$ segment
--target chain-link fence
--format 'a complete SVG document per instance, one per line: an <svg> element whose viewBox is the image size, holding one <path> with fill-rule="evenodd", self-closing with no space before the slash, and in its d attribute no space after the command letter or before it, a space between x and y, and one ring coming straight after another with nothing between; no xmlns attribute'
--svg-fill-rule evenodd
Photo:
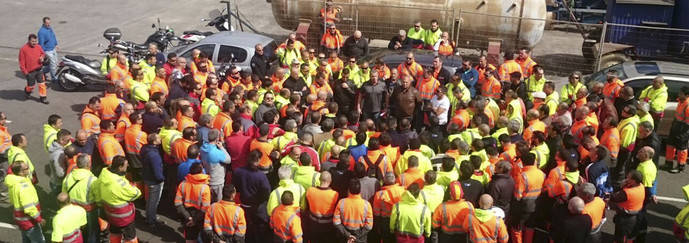
<svg viewBox="0 0 689 243"><path fill-rule="evenodd" d="M338 2L332 6L339 10L337 27L346 38L356 30L360 30L365 38L383 40L385 44L401 30L407 31L413 27L413 22L420 21L425 29L430 28L430 20L437 20L440 29L449 33L451 39L456 42L457 52L465 59L477 61L481 55L488 54L489 45L493 47L499 44L500 52L511 51L515 52L524 47L530 50L531 58L545 69L547 76L565 77L574 71L590 73L613 64L631 60L666 59L688 60L689 44L689 30L675 29L653 26L637 26L609 23L593 24L518 16L530 16L522 13L510 16L498 15L455 8L423 7L437 5L414 2L407 6L387 5L383 2L379 3L359 3L355 4ZM326 6L325 1L317 0L286 1L293 5L272 10L277 20L284 28L287 21L292 29L297 29L300 22L311 22L307 35L303 37L309 47L317 48L325 29L324 20L318 16ZM495 65L502 63L502 54L489 56L489 61Z"/></svg>

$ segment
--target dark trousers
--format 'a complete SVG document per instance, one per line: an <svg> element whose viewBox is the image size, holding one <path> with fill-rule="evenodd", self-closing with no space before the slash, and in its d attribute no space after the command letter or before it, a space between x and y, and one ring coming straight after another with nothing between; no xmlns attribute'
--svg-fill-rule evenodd
<svg viewBox="0 0 689 243"><path fill-rule="evenodd" d="M442 232L438 232L438 243L464 243L468 242L468 235L464 233L460 234L446 234Z"/></svg>
<svg viewBox="0 0 689 243"><path fill-rule="evenodd" d="M241 206L245 212L245 216L247 225L246 243L261 243L270 241L273 236L273 232L269 227L267 221L267 217L265 205L264 203L262 206L246 205L241 205Z"/></svg>
<svg viewBox="0 0 689 243"><path fill-rule="evenodd" d="M319 223L315 222L307 217L305 217L305 222L307 222L307 226L304 231L307 240L311 242L327 242L332 241L333 236L335 232L335 229L332 223Z"/></svg>
<svg viewBox="0 0 689 243"><path fill-rule="evenodd" d="M618 213L613 219L615 226L614 238L615 242L621 243L625 242L625 240L634 238L633 232L637 221L636 215L622 214Z"/></svg>
<svg viewBox="0 0 689 243"><path fill-rule="evenodd" d="M395 243L395 238L394 234L390 232L390 217L374 217L374 221L373 230L369 233L368 238L368 243L380 243L381 241L384 243Z"/></svg>
<svg viewBox="0 0 689 243"><path fill-rule="evenodd" d="M632 151L629 151L625 148L620 148L617 160L615 165L614 174L615 175L613 183L613 187L619 188L626 175L631 168L630 164L632 160Z"/></svg>

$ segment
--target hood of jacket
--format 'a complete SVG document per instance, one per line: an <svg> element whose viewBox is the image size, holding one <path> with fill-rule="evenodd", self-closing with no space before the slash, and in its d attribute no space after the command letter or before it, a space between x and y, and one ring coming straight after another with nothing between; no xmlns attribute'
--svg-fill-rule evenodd
<svg viewBox="0 0 689 243"><path fill-rule="evenodd" d="M94 176L92 172L91 171L87 169L75 168L70 173L73 179L77 180L81 180L89 178L90 176Z"/></svg>
<svg viewBox="0 0 689 243"><path fill-rule="evenodd" d="M31 183L30 179L26 177L19 176L14 174L8 174L5 178L5 184L7 185L9 190L10 190L15 186L23 182Z"/></svg>
<svg viewBox="0 0 689 243"><path fill-rule="evenodd" d="M187 174L185 178L185 182L186 181L193 184L208 184L210 179L209 175L201 173L197 174Z"/></svg>
<svg viewBox="0 0 689 243"><path fill-rule="evenodd" d="M494 217L494 214L492 210L488 209L489 210L480 209L476 208L474 212L477 219L482 222L486 222Z"/></svg>
<svg viewBox="0 0 689 243"><path fill-rule="evenodd" d="M121 176L112 172L107 168L106 168L101 171L101 172L98 178L99 183L104 187L101 188L106 188L105 186L113 184L120 183L117 181L120 177Z"/></svg>
<svg viewBox="0 0 689 243"><path fill-rule="evenodd" d="M295 179L297 176L309 176L315 172L315 167L311 166L297 166L295 171L294 175Z"/></svg>
<svg viewBox="0 0 689 243"><path fill-rule="evenodd" d="M400 203L409 204L423 204L423 203L422 199L416 198L408 191L405 191L400 200Z"/></svg>
<svg viewBox="0 0 689 243"><path fill-rule="evenodd" d="M54 140L48 147L48 151L51 155L52 154L56 152L62 151L64 150L64 146L63 146L56 141L58 140Z"/></svg>

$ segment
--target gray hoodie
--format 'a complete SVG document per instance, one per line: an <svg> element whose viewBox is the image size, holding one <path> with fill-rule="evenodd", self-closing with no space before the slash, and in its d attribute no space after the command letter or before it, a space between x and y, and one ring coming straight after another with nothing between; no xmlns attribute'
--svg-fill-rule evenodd
<svg viewBox="0 0 689 243"><path fill-rule="evenodd" d="M52 182L56 184L60 184L65 175L65 169L63 166L64 147L55 140L48 148L48 152L50 153L49 157L50 161L49 165L50 167L50 174Z"/></svg>

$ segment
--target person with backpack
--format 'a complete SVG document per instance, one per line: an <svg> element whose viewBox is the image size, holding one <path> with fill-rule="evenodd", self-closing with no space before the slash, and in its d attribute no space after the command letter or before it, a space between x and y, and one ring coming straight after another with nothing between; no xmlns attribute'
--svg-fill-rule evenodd
<svg viewBox="0 0 689 243"><path fill-rule="evenodd" d="M363 164L369 173L375 173L375 176L377 179L382 181L385 174L389 172L393 172L392 163L388 159L384 152L380 148L380 143L378 138L373 137L369 139L368 145L368 149L366 155L359 157L359 163Z"/></svg>

